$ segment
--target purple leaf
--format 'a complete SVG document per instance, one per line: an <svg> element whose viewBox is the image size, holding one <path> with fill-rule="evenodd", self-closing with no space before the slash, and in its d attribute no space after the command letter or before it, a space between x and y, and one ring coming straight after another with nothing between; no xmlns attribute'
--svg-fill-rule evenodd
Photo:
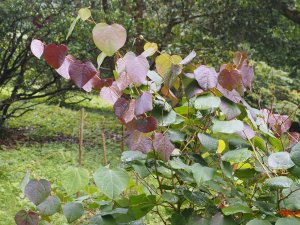
<svg viewBox="0 0 300 225"><path fill-rule="evenodd" d="M192 61L194 57L195 58L196 57L196 53L194 50L180 62L180 64L185 65Z"/></svg>
<svg viewBox="0 0 300 225"><path fill-rule="evenodd" d="M85 91L89 92L93 89L100 90L104 87L108 87L112 85L113 81L112 78L102 79L97 75L96 75L91 79L82 87Z"/></svg>
<svg viewBox="0 0 300 225"><path fill-rule="evenodd" d="M100 97L105 101L111 104L115 104L116 101L121 97L122 93L121 91L115 83L114 81L112 85L113 86L107 87L103 87L100 92Z"/></svg>
<svg viewBox="0 0 300 225"><path fill-rule="evenodd" d="M291 132L290 134L289 132L289 137L290 143L289 147L293 147L295 145L299 142L300 142L300 133L295 132Z"/></svg>
<svg viewBox="0 0 300 225"><path fill-rule="evenodd" d="M244 87L251 87L252 82L254 78L254 71L252 66L249 66L249 63L247 59L245 59L241 67L241 72L242 80Z"/></svg>
<svg viewBox="0 0 300 225"><path fill-rule="evenodd" d="M195 77L200 87L204 90L208 90L217 86L217 78L218 74L216 72L214 68L210 68L204 65L202 65L195 70L194 71Z"/></svg>
<svg viewBox="0 0 300 225"><path fill-rule="evenodd" d="M51 189L51 185L47 180L43 179L39 180L36 179L29 181L25 188L25 194L28 199L36 205L38 205L42 202L50 195Z"/></svg>
<svg viewBox="0 0 300 225"><path fill-rule="evenodd" d="M141 132L146 133L152 132L153 131L157 129L157 123L156 119L152 116L148 117L142 118L136 120L136 129Z"/></svg>
<svg viewBox="0 0 300 225"><path fill-rule="evenodd" d="M154 150L160 154L163 159L164 160L166 161L170 159L171 154L175 148L173 144L172 144L167 136L161 133L156 133L154 136L153 144Z"/></svg>
<svg viewBox="0 0 300 225"><path fill-rule="evenodd" d="M140 151L144 153L148 153L151 149L152 147L151 140L147 137L145 137L143 133L139 131L135 130L132 131L128 132L127 132L125 141L127 146L130 150L136 151Z"/></svg>
<svg viewBox="0 0 300 225"><path fill-rule="evenodd" d="M35 57L36 56L39 60L43 54L44 50L44 44L39 40L36 39L32 40L31 44L30 48L31 46L31 51Z"/></svg>
<svg viewBox="0 0 300 225"><path fill-rule="evenodd" d="M69 70L70 63L76 59L73 56L69 55L68 54L65 58L65 59L62 65L57 69L56 70L58 74L59 74L66 79L70 79Z"/></svg>
<svg viewBox="0 0 300 225"><path fill-rule="evenodd" d="M17 225L38 225L40 220L39 217L40 216L36 213L31 211L20 210L15 216L15 221Z"/></svg>
<svg viewBox="0 0 300 225"><path fill-rule="evenodd" d="M122 122L126 124L127 123L133 120L135 116L134 114L135 106L135 100L130 100L123 98L119 98L115 103L113 107L115 112L115 114L121 121Z"/></svg>
<svg viewBox="0 0 300 225"><path fill-rule="evenodd" d="M59 45L52 44L48 44L44 49L43 57L49 65L55 69L58 69L63 63L65 59L67 52L67 47L64 45L63 44Z"/></svg>
<svg viewBox="0 0 300 225"><path fill-rule="evenodd" d="M217 88L223 95L223 96L232 101L236 103L239 103L240 102L242 98L239 93L235 90L230 91L222 87L222 86L218 84L217 87Z"/></svg>
<svg viewBox="0 0 300 225"><path fill-rule="evenodd" d="M251 138L255 137L255 132L253 130L248 124L244 123L244 127L243 131L237 132L238 135L242 137L242 138L247 140L248 139L253 139Z"/></svg>
<svg viewBox="0 0 300 225"><path fill-rule="evenodd" d="M94 42L97 47L108 56L111 56L125 44L127 35L124 27L118 24L115 24L109 25L105 23L99 23L97 24L96 24L92 31L93 37Z"/></svg>
<svg viewBox="0 0 300 225"><path fill-rule="evenodd" d="M120 73L118 78L115 82L115 83L121 91L122 91L128 87L132 82L130 78L126 72L121 72L123 73Z"/></svg>
<svg viewBox="0 0 300 225"><path fill-rule="evenodd" d="M78 60L75 60L70 63L69 69L69 73L71 78L76 85L77 86L80 88L81 88L89 82L97 73L97 71L93 64L90 62L84 62L84 63Z"/></svg>
<svg viewBox="0 0 300 225"><path fill-rule="evenodd" d="M149 64L147 60L144 56L141 55L137 56L132 52L129 52L125 54L124 58L123 58L125 63L126 71L128 75L133 82L137 84L141 84L145 81L149 68Z"/></svg>
<svg viewBox="0 0 300 225"><path fill-rule="evenodd" d="M143 92L136 101L135 111L135 115L140 115L146 113L144 112L152 111L153 107L152 99L152 95L151 93L146 91L147 92Z"/></svg>

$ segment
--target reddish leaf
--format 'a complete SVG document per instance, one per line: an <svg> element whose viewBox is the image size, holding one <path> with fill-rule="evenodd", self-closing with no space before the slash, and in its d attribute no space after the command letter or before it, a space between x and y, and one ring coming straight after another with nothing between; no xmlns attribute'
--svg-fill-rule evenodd
<svg viewBox="0 0 300 225"><path fill-rule="evenodd" d="M85 91L89 92L93 89L100 90L104 87L108 87L111 86L113 81L112 78L102 79L97 75L96 75L91 79L82 87Z"/></svg>
<svg viewBox="0 0 300 225"><path fill-rule="evenodd" d="M269 124L270 128L275 132L276 136L280 136L284 133L288 131L291 126L292 122L291 121L287 115L274 114L270 111L266 109L262 109L264 110L261 110L264 117L264 121Z"/></svg>
<svg viewBox="0 0 300 225"><path fill-rule="evenodd" d="M218 80L219 84L224 88L230 91L231 91L238 88L242 85L242 80L241 75L238 70L234 69L230 70L226 69L224 69L219 73Z"/></svg>
<svg viewBox="0 0 300 225"><path fill-rule="evenodd" d="M85 85L96 75L97 71L93 64L90 62L84 62L84 63L78 60L75 60L70 63L69 69L69 73L71 78L76 85L77 86L80 88L81 88Z"/></svg>
<svg viewBox="0 0 300 225"><path fill-rule="evenodd" d="M152 100L152 94L149 92L143 92L136 101L135 111L135 115L139 115L144 114L144 113L152 110L153 109Z"/></svg>
<svg viewBox="0 0 300 225"><path fill-rule="evenodd" d="M217 73L214 68L210 68L204 65L202 65L195 70L194 71L195 77L200 87L204 90L208 90L217 86Z"/></svg>
<svg viewBox="0 0 300 225"><path fill-rule="evenodd" d="M115 83L114 81L112 85L113 86L107 87L103 87L100 92L100 97L105 101L111 104L115 104L115 103L122 94L121 90L118 87Z"/></svg>
<svg viewBox="0 0 300 225"><path fill-rule="evenodd" d="M123 58L125 63L126 71L128 74L128 75L133 82L137 84L141 84L145 81L149 68L149 64L147 60L144 56L141 55L137 56L132 52L129 52L125 54L124 58Z"/></svg>
<svg viewBox="0 0 300 225"><path fill-rule="evenodd" d="M56 70L58 74L59 74L66 79L70 79L69 70L70 63L76 59L73 56L69 55L68 54L65 58L65 59L62 65L57 69Z"/></svg>
<svg viewBox="0 0 300 225"><path fill-rule="evenodd" d="M172 102L173 107L174 106L177 105L177 104L179 101L177 97L175 96L171 90L165 87L164 86L161 90L162 94L169 98Z"/></svg>
<svg viewBox="0 0 300 225"><path fill-rule="evenodd" d="M136 129L141 132L146 133L151 132L157 129L157 123L156 119L152 116L149 117L141 118L137 120L136 121Z"/></svg>
<svg viewBox="0 0 300 225"><path fill-rule="evenodd" d="M132 130L134 131L127 132L125 140L127 147L131 150L136 151L140 151L144 153L148 153L151 149L152 147L151 140L147 137L145 137L143 133L136 130Z"/></svg>
<svg viewBox="0 0 300 225"><path fill-rule="evenodd" d="M115 103L113 107L114 107L115 114L122 122L126 124L127 123L133 120L135 116L134 114L135 104L135 100L130 100L123 98L119 98Z"/></svg>
<svg viewBox="0 0 300 225"><path fill-rule="evenodd" d="M170 141L168 137L161 133L156 133L154 136L153 144L154 150L160 154L165 161L169 160L171 155L171 154L175 148L173 144Z"/></svg>
<svg viewBox="0 0 300 225"><path fill-rule="evenodd" d="M31 211L20 210L15 216L15 221L17 225L38 225L40 220L39 217L40 216L36 213Z"/></svg>
<svg viewBox="0 0 300 225"><path fill-rule="evenodd" d="M252 66L249 66L249 64L248 60L244 60L244 61L241 67L241 72L242 80L244 87L251 87L252 82L254 78L254 71Z"/></svg>
<svg viewBox="0 0 300 225"><path fill-rule="evenodd" d="M65 59L67 52L67 48L66 46L62 44L60 45L53 44L49 44L45 47L44 51L43 56L46 61L49 65L55 69L58 69L63 63Z"/></svg>
<svg viewBox="0 0 300 225"><path fill-rule="evenodd" d="M33 40L32 40L31 44L30 48L31 46L31 51L35 57L36 56L39 60L42 55L43 55L44 49L44 44L39 40L35 39Z"/></svg>

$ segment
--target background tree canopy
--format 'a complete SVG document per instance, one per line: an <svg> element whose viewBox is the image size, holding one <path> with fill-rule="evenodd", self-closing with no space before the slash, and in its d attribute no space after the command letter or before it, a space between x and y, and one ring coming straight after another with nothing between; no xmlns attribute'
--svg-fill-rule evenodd
<svg viewBox="0 0 300 225"><path fill-rule="evenodd" d="M39 98L44 100L55 99L62 103L66 97L63 93L74 88L68 83L61 81L54 71L33 59L29 49L29 44L34 37L53 42L70 44L69 49L79 57L91 60L96 58L98 52L92 43L92 38L88 30L92 28L92 23L90 26L79 22L70 38L65 40L69 27L77 13L76 9L87 6L91 6L95 21L117 22L124 25L128 33L127 49L133 48L137 53L142 51L143 44L139 37L141 34L148 41L159 43L160 50L175 52L180 55L186 55L192 48L197 52L198 62L216 66L231 59L234 51L238 50L246 51L255 62L257 76L253 91L249 98L254 106L259 103L269 107L274 103L276 111L292 112L299 103L300 51L300 16L298 0L268 0L264 1L254 0L188 0L184 1L178 0L128 0L116 1L112 0L92 1L87 2L83 0L67 1L38 0L30 3L18 0L5 0L0 2L0 33L1 43L0 62L0 86L1 90L0 103L1 117L0 126L2 126L7 118L20 115L30 109L31 105L26 103L28 99ZM107 58L101 71L111 77L114 62L114 58ZM277 99L283 101L281 105L275 104Z"/></svg>

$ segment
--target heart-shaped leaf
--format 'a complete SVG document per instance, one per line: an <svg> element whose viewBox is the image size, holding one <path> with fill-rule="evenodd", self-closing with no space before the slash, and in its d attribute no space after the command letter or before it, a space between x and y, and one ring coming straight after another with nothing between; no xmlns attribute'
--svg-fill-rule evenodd
<svg viewBox="0 0 300 225"><path fill-rule="evenodd" d="M207 95L202 95L196 98L198 99L195 100L194 107L197 109L201 110L205 110L219 107L221 103L221 99L218 97L209 94Z"/></svg>
<svg viewBox="0 0 300 225"><path fill-rule="evenodd" d="M135 108L135 100L129 100L124 98L120 98L115 102L114 107L115 115L125 124L131 121L135 116L134 112Z"/></svg>
<svg viewBox="0 0 300 225"><path fill-rule="evenodd" d="M122 94L122 93L118 87L115 83L115 82L109 87L103 87L100 92L100 97L105 101L111 104L115 104L115 103Z"/></svg>
<svg viewBox="0 0 300 225"><path fill-rule="evenodd" d="M202 144L204 148L210 151L216 152L218 148L218 140L213 138L208 135L201 133L199 133L198 136L199 139L201 144Z"/></svg>
<svg viewBox="0 0 300 225"><path fill-rule="evenodd" d="M231 91L234 89L236 89L241 86L242 82L242 78L238 70L234 69L230 70L228 70L225 68L219 73L218 80L219 84L224 88L230 91Z"/></svg>
<svg viewBox="0 0 300 225"><path fill-rule="evenodd" d="M213 179L213 178L215 174L215 170L209 167L202 166L198 163L196 163L192 165L191 168L193 175L194 178L196 182L199 186L203 184L203 182L205 182Z"/></svg>
<svg viewBox="0 0 300 225"><path fill-rule="evenodd" d="M84 189L85 186L88 185L89 181L89 174L88 170L84 169L85 168L69 167L63 172L62 177L62 184L64 188L67 192L70 195L74 194L79 191Z"/></svg>
<svg viewBox="0 0 300 225"><path fill-rule="evenodd" d="M28 199L36 205L38 205L42 202L50 195L51 189L51 185L47 180L43 179L40 180L34 179L30 181L29 182L25 188L25 194Z"/></svg>
<svg viewBox="0 0 300 225"><path fill-rule="evenodd" d="M39 217L40 216L36 213L31 211L20 210L15 216L15 221L17 225L38 225L40 220Z"/></svg>
<svg viewBox="0 0 300 225"><path fill-rule="evenodd" d="M252 156L252 152L246 148L242 148L244 149L232 150L227 152L220 158L224 161L237 163L244 162L249 159Z"/></svg>
<svg viewBox="0 0 300 225"><path fill-rule="evenodd" d="M127 173L124 169L118 168L112 169L104 167L100 167L94 174L94 179L97 186L103 194L112 199L114 199L120 195L127 187L129 181L129 177Z"/></svg>
<svg viewBox="0 0 300 225"><path fill-rule="evenodd" d="M136 121L136 129L141 132L146 133L151 132L157 129L157 123L156 119L152 116L144 118L141 118L137 120Z"/></svg>
<svg viewBox="0 0 300 225"><path fill-rule="evenodd" d="M242 98L240 94L235 90L230 91L224 88L219 84L217 84L217 88L223 95L223 96L232 101L236 103L239 103L240 102Z"/></svg>
<svg viewBox="0 0 300 225"><path fill-rule="evenodd" d="M111 56L125 44L127 35L124 27L118 24L115 24L109 25L105 23L98 23L93 29L92 33L94 42L97 47L108 56Z"/></svg>
<svg viewBox="0 0 300 225"><path fill-rule="evenodd" d="M47 199L37 206L37 208L41 213L42 215L49 216L53 215L59 210L61 203L60 199L56 196L49 196Z"/></svg>
<svg viewBox="0 0 300 225"><path fill-rule="evenodd" d="M62 65L57 69L56 70L58 74L59 74L66 79L70 79L69 71L69 67L72 61L76 60L75 59L73 56L69 55L68 54L65 58L65 59Z"/></svg>
<svg viewBox="0 0 300 225"><path fill-rule="evenodd" d="M69 73L71 78L76 85L77 86L80 88L81 88L85 85L96 75L97 71L93 64L90 62L82 62L78 60L74 60L76 61L72 61L69 66Z"/></svg>
<svg viewBox="0 0 300 225"><path fill-rule="evenodd" d="M62 44L60 45L52 44L48 44L44 49L43 57L49 65L55 69L58 69L62 65L65 60L65 59L67 52L67 48L66 46Z"/></svg>
<svg viewBox="0 0 300 225"><path fill-rule="evenodd" d="M225 115L226 119L227 120L231 120L235 118L239 115L241 114L241 110L239 109L238 105L233 103L229 101L226 101L222 100L220 106L220 108L223 114Z"/></svg>
<svg viewBox="0 0 300 225"><path fill-rule="evenodd" d="M154 150L158 153L159 153L162 158L162 159L166 161L170 159L171 154L175 148L173 144L172 144L167 136L161 133L155 133L154 138L153 144Z"/></svg>
<svg viewBox="0 0 300 225"><path fill-rule="evenodd" d="M40 40L34 39L33 39L31 43L31 47L30 45L31 51L35 57L36 56L39 60L43 54L44 50L44 45Z"/></svg>
<svg viewBox="0 0 300 225"><path fill-rule="evenodd" d="M196 79L200 87L204 90L208 90L217 86L218 80L218 75L214 68L211 68L204 65L202 65L195 70L194 71L195 79Z"/></svg>
<svg viewBox="0 0 300 225"><path fill-rule="evenodd" d="M90 18L91 14L91 12L89 8L81 8L78 13L79 17L84 21Z"/></svg>
<svg viewBox="0 0 300 225"><path fill-rule="evenodd" d="M241 72L242 80L244 87L251 87L252 82L254 78L254 71L252 66L249 66L249 64L248 60L244 60L244 61L241 67Z"/></svg>
<svg viewBox="0 0 300 225"><path fill-rule="evenodd" d="M268 158L268 162L269 166L273 169L288 169L294 166L295 165L291 159L290 154L287 152L275 152L277 153L272 153Z"/></svg>
<svg viewBox="0 0 300 225"><path fill-rule="evenodd" d="M80 218L84 213L84 209L81 203L75 202L77 203L70 202L62 206L63 213L65 216L69 224L76 220Z"/></svg>
<svg viewBox="0 0 300 225"><path fill-rule="evenodd" d="M224 121L214 120L216 121L213 121L212 131L215 133L219 133L217 132L224 133L233 133L241 131L244 129L244 123L238 120Z"/></svg>
<svg viewBox="0 0 300 225"><path fill-rule="evenodd" d="M150 92L146 91L147 92L143 92L136 101L135 111L135 115L140 115L146 113L144 112L152 111L153 107L152 100L152 94Z"/></svg>
<svg viewBox="0 0 300 225"><path fill-rule="evenodd" d="M125 63L126 72L132 81L137 84L142 84L146 79L147 74L149 69L149 64L147 60L144 56L141 55L137 56L132 52L127 52L129 53L126 53L123 59Z"/></svg>
<svg viewBox="0 0 300 225"><path fill-rule="evenodd" d="M147 137L145 137L143 133L139 131L135 130L127 132L125 141L128 148L133 151L140 151L144 153L148 153L152 148L152 144L150 139Z"/></svg>

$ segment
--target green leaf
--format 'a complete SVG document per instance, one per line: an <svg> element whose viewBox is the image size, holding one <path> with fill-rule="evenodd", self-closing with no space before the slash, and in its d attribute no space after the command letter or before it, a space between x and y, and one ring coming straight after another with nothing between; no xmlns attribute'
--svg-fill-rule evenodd
<svg viewBox="0 0 300 225"><path fill-rule="evenodd" d="M134 168L135 172L137 172L139 175L140 176L143 178L144 178L151 174L151 173L147 167L146 166L144 161L137 161L133 163L132 166Z"/></svg>
<svg viewBox="0 0 300 225"><path fill-rule="evenodd" d="M175 130L169 129L166 134L167 134L167 135L172 142L181 142L185 141L185 133L178 131L180 130Z"/></svg>
<svg viewBox="0 0 300 225"><path fill-rule="evenodd" d="M199 186L204 183L202 182L208 181L214 178L215 170L209 167L205 167L200 165L201 164L196 163L191 166L191 167L194 179Z"/></svg>
<svg viewBox="0 0 300 225"><path fill-rule="evenodd" d="M147 196L144 194L140 195L134 195L129 197L129 208L132 214L134 215L135 219L139 219L146 215L149 211L150 212L157 203L156 202L156 196L154 195L149 195Z"/></svg>
<svg viewBox="0 0 300 225"><path fill-rule="evenodd" d="M101 66L104 59L105 59L106 55L104 52L102 52L98 55L97 60L97 65L98 65L97 69L99 70L100 66Z"/></svg>
<svg viewBox="0 0 300 225"><path fill-rule="evenodd" d="M263 139L257 136L256 135L253 139L252 137L252 140L254 147L258 148L263 151L266 151L266 145Z"/></svg>
<svg viewBox="0 0 300 225"><path fill-rule="evenodd" d="M142 153L143 152L137 151L123 151L121 157L121 161L125 162L129 162L133 161L138 160L146 159L147 155Z"/></svg>
<svg viewBox="0 0 300 225"><path fill-rule="evenodd" d="M252 156L252 152L246 148L242 148L244 149L232 150L227 152L220 158L224 161L237 163L241 162L245 162L247 160Z"/></svg>
<svg viewBox="0 0 300 225"><path fill-rule="evenodd" d="M172 159L170 162L169 160L170 166L174 169L182 169L187 171L191 171L191 170L190 166L182 162L183 161L179 158L176 158Z"/></svg>
<svg viewBox="0 0 300 225"><path fill-rule="evenodd" d="M75 27L77 22L80 18L79 14L73 21L68 31L67 38L66 36L66 40L69 38L73 31Z"/></svg>
<svg viewBox="0 0 300 225"><path fill-rule="evenodd" d="M169 112L164 111L160 110L153 112L153 116L157 119L157 125L160 126L168 126L174 123L175 123L176 119L176 114L174 110L172 110Z"/></svg>
<svg viewBox="0 0 300 225"><path fill-rule="evenodd" d="M69 167L63 172L62 177L62 184L64 188L67 192L70 195L74 194L79 191L83 190L86 185L88 185L89 181L89 171L83 168L73 167Z"/></svg>
<svg viewBox="0 0 300 225"><path fill-rule="evenodd" d="M50 216L54 214L59 210L61 203L60 199L56 196L49 196L47 199L37 206L37 208L41 213L43 215Z"/></svg>
<svg viewBox="0 0 300 225"><path fill-rule="evenodd" d="M173 193L169 192L164 192L162 195L162 197L163 201L168 202L173 204L177 203L179 199L178 196Z"/></svg>
<svg viewBox="0 0 300 225"><path fill-rule="evenodd" d="M90 18L91 14L91 12L89 8L81 8L78 13L79 17L84 21Z"/></svg>
<svg viewBox="0 0 300 225"><path fill-rule="evenodd" d="M22 180L21 185L20 183L20 188L24 194L25 191L25 188L28 183L29 183L30 179L30 173L28 170Z"/></svg>
<svg viewBox="0 0 300 225"><path fill-rule="evenodd" d="M276 221L275 225L300 225L300 219L294 218L280 218Z"/></svg>
<svg viewBox="0 0 300 225"><path fill-rule="evenodd" d="M266 180L266 185L271 186L269 187L282 188L288 188L292 185L293 181L289 178L285 176L280 176L276 177L270 178Z"/></svg>
<svg viewBox="0 0 300 225"><path fill-rule="evenodd" d="M224 121L214 120L213 123L212 129L213 133L233 133L241 131L244 129L244 123L238 120Z"/></svg>
<svg viewBox="0 0 300 225"><path fill-rule="evenodd" d="M212 95L204 95L197 97L194 104L194 107L199 110L205 110L219 107L221 103L221 99Z"/></svg>
<svg viewBox="0 0 300 225"><path fill-rule="evenodd" d="M300 167L300 142L299 142L294 146L292 148L290 154L290 156L292 160L295 164L296 165L299 167Z"/></svg>
<svg viewBox="0 0 300 225"><path fill-rule="evenodd" d="M291 159L290 154L287 152L278 152L271 154L268 158L268 165L273 169L288 169L294 166L295 165Z"/></svg>
<svg viewBox="0 0 300 225"><path fill-rule="evenodd" d="M212 217L211 221L211 225L235 225L236 223L231 217L225 216L221 213L218 213Z"/></svg>
<svg viewBox="0 0 300 225"><path fill-rule="evenodd" d="M111 169L104 167L100 167L94 174L94 179L97 186L101 191L104 194L108 197L112 199L114 199L120 195L127 187L129 181L129 177L127 173L124 169L119 168Z"/></svg>
<svg viewBox="0 0 300 225"><path fill-rule="evenodd" d="M84 209L81 203L75 203L71 202L62 206L63 213L65 216L68 222L70 223L80 218L84 213Z"/></svg>
<svg viewBox="0 0 300 225"><path fill-rule="evenodd" d="M282 198L284 198L284 200L282 202L283 206L281 207L292 211L296 211L300 209L300 189L299 191L300 185L298 184L293 183L290 188L283 189L282 192ZM289 196L286 198L284 197Z"/></svg>
<svg viewBox="0 0 300 225"><path fill-rule="evenodd" d="M184 190L183 192L183 196L190 202L193 204L197 205L198 206L203 206L207 204L208 204L208 198L201 192L193 192L188 190Z"/></svg>
<svg viewBox="0 0 300 225"><path fill-rule="evenodd" d="M221 161L221 162L220 166L224 175L229 178L232 178L233 173L233 169L230 163L225 161Z"/></svg>
<svg viewBox="0 0 300 225"><path fill-rule="evenodd" d="M265 220L258 219L254 219L250 221L245 225L272 225L269 221Z"/></svg>
<svg viewBox="0 0 300 225"><path fill-rule="evenodd" d="M234 206L230 206L222 208L222 213L223 211L224 215L231 215L237 213L252 213L252 212L251 208L247 207L248 206L238 205L232 205Z"/></svg>
<svg viewBox="0 0 300 225"><path fill-rule="evenodd" d="M104 216L98 215L92 218L91 219L88 225L117 225L117 224L112 216Z"/></svg>
<svg viewBox="0 0 300 225"><path fill-rule="evenodd" d="M210 151L216 152L218 148L218 140L213 138L208 135L202 133L198 133L198 137L200 141L200 142L203 146L206 149Z"/></svg>

